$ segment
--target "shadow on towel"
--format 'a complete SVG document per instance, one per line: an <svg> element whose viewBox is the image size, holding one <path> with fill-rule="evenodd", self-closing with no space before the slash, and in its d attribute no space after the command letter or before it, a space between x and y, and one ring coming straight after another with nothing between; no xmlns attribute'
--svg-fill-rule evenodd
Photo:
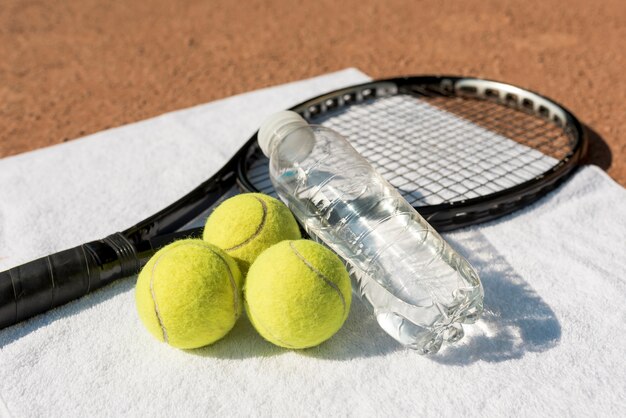
<svg viewBox="0 0 626 418"><path fill-rule="evenodd" d="M557 345L561 337L561 326L554 312L521 276L517 273L480 232L473 230L463 234L463 238L454 241L450 240L458 251L468 258L479 274L485 291L485 310L482 317L476 324L465 326L466 334L464 339L432 357L439 363L454 365L466 365L480 360L490 362L499 362L523 357L526 352L543 352Z"/></svg>
<svg viewBox="0 0 626 418"><path fill-rule="evenodd" d="M377 325L376 321L359 300L353 299L350 315L341 330L329 340L317 347L301 350L290 350L276 346L265 340L256 332L244 313L231 332L223 339L209 346L194 350L188 350L189 354L211 357L230 359L241 359L253 357L269 357L293 352L301 355L323 359L333 359L344 360L363 357L370 357L384 355L402 348Z"/></svg>
<svg viewBox="0 0 626 418"><path fill-rule="evenodd" d="M612 159L612 153L610 148L604 139L593 129L589 125L584 126L589 142L589 146L586 158L584 163L597 165L605 171L606 171L611 167Z"/></svg>
<svg viewBox="0 0 626 418"><path fill-rule="evenodd" d="M402 348L395 341L379 328L376 322L359 300L354 297L350 314L341 330L332 338L318 347L295 351L300 354L314 357L334 359L346 359L382 355ZM77 300L0 331L0 348L18 340L27 335L58 321L63 321L86 310L97 309L98 305L123 293L133 292L137 276L119 280ZM239 359L255 357L266 357L288 353L292 351L278 347L264 340L254 329L244 313L230 333L221 340L209 346L193 350L185 350L190 354L216 358ZM129 309L136 309L133 304Z"/></svg>
<svg viewBox="0 0 626 418"><path fill-rule="evenodd" d="M553 311L518 273L507 262L479 231L469 230L448 237L449 241L477 268L485 290L485 313L477 323L465 327L467 335L463 340L444 349L441 353L431 357L436 362L452 365L463 365L478 361L496 362L520 358L527 352L542 352L557 345L561 336L561 327ZM355 296L350 314L342 329L331 339L317 347L295 352L301 355L322 359L341 360L382 356L398 350L407 350L381 330L374 317ZM0 348L52 323L80 313L122 293L132 291L136 281L134 277L118 281L78 300L4 330L0 331ZM254 329L244 314L226 337L212 345L188 352L193 355L219 358L238 359L275 356L292 352L265 341Z"/></svg>

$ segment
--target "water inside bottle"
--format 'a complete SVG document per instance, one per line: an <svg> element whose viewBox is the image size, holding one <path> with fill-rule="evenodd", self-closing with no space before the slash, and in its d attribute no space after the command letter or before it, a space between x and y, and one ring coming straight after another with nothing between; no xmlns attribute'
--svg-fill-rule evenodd
<svg viewBox="0 0 626 418"><path fill-rule="evenodd" d="M307 170L305 178L296 168L283 171L275 185L278 193L303 223L307 232L321 242L327 245L343 258L351 274L354 289L361 299L374 313L381 327L399 342L423 353L433 353L439 350L443 341L453 342L463 337L462 323L473 323L481 313L483 293L479 278L468 262L454 251L401 196L380 177L368 175L367 181L360 181L353 176L347 176L322 170ZM352 173L360 172L352 167Z"/></svg>

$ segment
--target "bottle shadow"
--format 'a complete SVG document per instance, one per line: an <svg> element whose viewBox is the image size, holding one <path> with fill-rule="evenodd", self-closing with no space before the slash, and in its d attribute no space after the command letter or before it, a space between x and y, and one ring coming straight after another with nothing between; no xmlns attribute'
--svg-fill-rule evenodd
<svg viewBox="0 0 626 418"><path fill-rule="evenodd" d="M486 239L476 229L450 235L449 240L458 251L469 259L481 276L485 294L485 312L477 323L465 327L466 335L464 339L443 349L440 353L430 357L433 361L448 365L466 365L478 361L499 362L523 357L526 352L544 352L557 345L561 337L561 327L554 312L532 288L510 265ZM354 297L349 317L340 331L330 339L317 347L295 351L274 346L259 335L244 315L230 333L223 339L210 346L188 351L192 354L209 357L236 359L261 356L268 357L291 353L324 360L347 360L383 356L399 350L407 350L382 330L374 317L360 300Z"/></svg>
<svg viewBox="0 0 626 418"><path fill-rule="evenodd" d="M461 239L448 239L462 255L468 258L480 275L485 294L484 303L485 309L481 318L476 324L465 327L466 335L463 340L454 345L449 346L440 353L432 357L435 362L451 365L466 365L480 360L490 362L499 362L523 357L528 352L542 352L557 346L561 337L561 326L554 312L532 287L514 270L502 255L476 230L464 232Z"/></svg>

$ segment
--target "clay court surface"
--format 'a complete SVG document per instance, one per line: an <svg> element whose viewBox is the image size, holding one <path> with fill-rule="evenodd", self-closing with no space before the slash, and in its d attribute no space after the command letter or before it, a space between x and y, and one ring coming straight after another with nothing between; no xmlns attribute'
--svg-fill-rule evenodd
<svg viewBox="0 0 626 418"><path fill-rule="evenodd" d="M506 1L325 1L236 1L230 0L184 1L162 0L123 1L71 0L55 2L40 0L1 0L0 11L0 157L7 156L71 140L98 131L259 88L301 79L353 66L376 78L413 74L446 74L476 76L504 81L537 91L565 105L590 128L590 162L599 165L621 184L626 186L626 42L626 4L625 0L597 1L580 0Z"/></svg>

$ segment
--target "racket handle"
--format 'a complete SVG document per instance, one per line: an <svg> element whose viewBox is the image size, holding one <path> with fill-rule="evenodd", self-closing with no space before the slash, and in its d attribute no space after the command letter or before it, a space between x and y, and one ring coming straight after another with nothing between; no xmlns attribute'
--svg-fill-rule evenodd
<svg viewBox="0 0 626 418"><path fill-rule="evenodd" d="M118 232L104 239L88 243L41 258L0 273L0 329L7 327L78 298L119 278L136 274L142 265L134 245Z"/></svg>

